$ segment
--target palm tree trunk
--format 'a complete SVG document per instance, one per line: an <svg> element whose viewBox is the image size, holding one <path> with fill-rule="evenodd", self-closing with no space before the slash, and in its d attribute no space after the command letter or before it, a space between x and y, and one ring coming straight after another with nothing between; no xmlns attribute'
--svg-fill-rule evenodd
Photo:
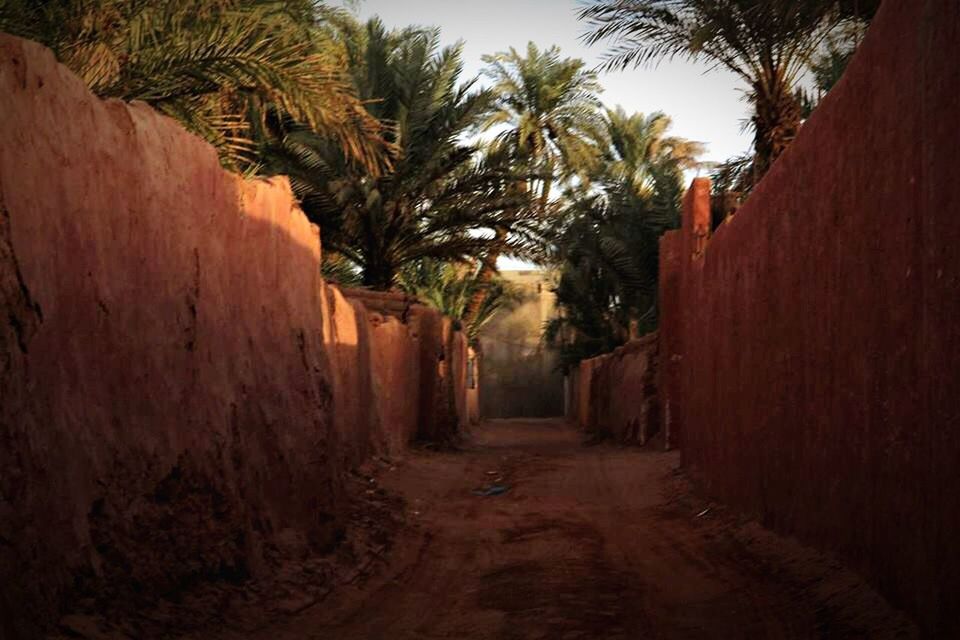
<svg viewBox="0 0 960 640"><path fill-rule="evenodd" d="M380 291L388 291L393 287L395 276L395 271L392 265L384 261L378 261L375 263L368 263L363 266L362 275L362 283L364 287Z"/></svg>
<svg viewBox="0 0 960 640"><path fill-rule="evenodd" d="M480 311L489 294L490 284L498 272L496 264L507 241L508 231L507 227L496 227L494 241L491 248L483 258L481 262L481 268L477 278L477 287L466 307L463 315L462 322L464 327L470 327L475 322ZM525 179L512 184L512 191L522 193L528 193L530 186ZM545 188L550 189L546 183Z"/></svg>
<svg viewBox="0 0 960 640"><path fill-rule="evenodd" d="M754 174L754 183L758 182L774 162L790 144L797 134L802 118L802 110L797 98L786 83L777 78L773 78L768 83L760 82L755 83L752 98L755 110L753 121L755 129L754 147L755 151Z"/></svg>

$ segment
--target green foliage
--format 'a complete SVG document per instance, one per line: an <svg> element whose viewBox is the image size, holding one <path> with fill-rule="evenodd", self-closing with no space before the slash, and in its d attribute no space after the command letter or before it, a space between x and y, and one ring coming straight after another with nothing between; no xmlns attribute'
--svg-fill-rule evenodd
<svg viewBox="0 0 960 640"><path fill-rule="evenodd" d="M284 133L279 143L268 150L270 171L288 174L308 216L320 225L324 247L349 259L362 270L364 285L385 290L396 284L397 273L405 265L427 258L454 261L482 254L494 243L491 230L505 225L515 231L503 250L510 255L527 255L532 248L530 240L537 222L526 194L511 192L508 187L516 181L515 168L499 154L484 154L478 145L463 140L493 106L494 94L475 88L473 82L460 83L462 67L460 46L439 48L437 30L421 29L387 31L377 19L362 26L345 19L338 26L356 94L365 101L369 113L389 128L388 138L396 150L392 168L378 175L352 161L336 146L307 128L278 123Z"/></svg>
<svg viewBox="0 0 960 640"><path fill-rule="evenodd" d="M415 295L423 302L457 321L473 346L478 346L480 332L501 310L509 308L521 301L521 295L517 289L498 276L488 283L480 279L481 267L473 263L452 263L426 259L406 266L400 273L399 279L401 288ZM466 314L471 299L481 287L487 291L482 305L476 316L467 319Z"/></svg>
<svg viewBox="0 0 960 640"><path fill-rule="evenodd" d="M794 97L803 119L810 117L823 98L841 78L865 34L868 19L872 16L879 4L871 0L840 2L839 13L846 20L827 35L824 43L807 63L812 88L799 87L794 90ZM750 193L762 174L755 155L744 154L729 159L715 167L712 177L713 200L712 205L712 223L714 228L735 212Z"/></svg>
<svg viewBox="0 0 960 640"><path fill-rule="evenodd" d="M534 198L541 229L552 226L557 207L550 199L555 183L565 183L576 175L583 182L596 167L599 160L599 142L604 133L598 96L601 88L595 74L587 69L581 59L561 58L559 48L540 49L531 42L524 56L514 49L484 57L487 67L484 74L493 82L494 106L480 127L483 132L497 133L488 153L503 163L514 167L515 179L507 188L509 193ZM471 320L482 311L488 292L488 284L493 282L498 258L522 229L513 224L500 224L494 228L494 243L482 258L479 282L464 317ZM534 233L528 233L535 246L537 241L534 225Z"/></svg>
<svg viewBox="0 0 960 640"><path fill-rule="evenodd" d="M672 120L660 111L646 116L639 113L629 115L620 106L606 110L606 137L610 143L602 166L606 181L622 185L632 193L645 197L656 197L663 172L696 168L699 164L697 159L705 150L701 143L665 134L672 125Z"/></svg>
<svg viewBox="0 0 960 640"><path fill-rule="evenodd" d="M350 287L354 288L362 286L362 275L356 266L349 260L338 254L330 252L323 252L321 271L323 278L327 281L345 287Z"/></svg>
<svg viewBox="0 0 960 640"><path fill-rule="evenodd" d="M589 24L588 43L612 42L604 66L609 69L620 69L678 56L694 60L703 60L726 68L741 77L749 85L748 98L755 111L751 122L754 131L754 174L758 179L793 139L799 127L803 114L796 92L799 80L827 38L859 15L852 3L835 0L642 0L589 0L580 15Z"/></svg>
<svg viewBox="0 0 960 640"><path fill-rule="evenodd" d="M711 176L711 226L714 230L727 218L735 213L738 208L751 192L754 185L753 158L751 154L743 154L727 160L715 166Z"/></svg>
<svg viewBox="0 0 960 640"><path fill-rule="evenodd" d="M437 29L414 27L389 31L378 19L359 24L350 14L311 0L0 0L0 29L42 42L100 96L145 101L217 146L223 165L243 173L287 174L306 214L321 227L324 278L345 285L388 289L399 285L460 322L472 342L497 311L518 301L518 293L496 275L496 259L502 255L561 265L558 293L565 317L549 329L570 362L615 347L634 330L655 327L658 237L678 224L682 171L694 167L702 145L667 135L671 120L660 112L646 116L601 108L598 77L580 59L564 58L556 47L506 51L485 57L489 90L462 79L461 45L441 48ZM715 39L705 31L688 40L690 51L713 51ZM637 2L633 6L681 3Z"/></svg>
<svg viewBox="0 0 960 640"><path fill-rule="evenodd" d="M665 231L679 226L683 169L695 166L702 149L700 144L665 135L670 121L662 114L628 116L622 109L608 111L606 125L610 146L602 156L605 162L594 176L591 189L579 188L568 193L572 204L564 211L565 223L556 242L556 258L560 266L561 276L556 292L562 315L546 327L545 338L560 349L562 367L570 367L582 359L610 351L630 338L655 329L660 237Z"/></svg>
<svg viewBox="0 0 960 640"><path fill-rule="evenodd" d="M809 67L813 77L814 85L819 97L829 92L842 76L865 34L867 23L863 22L852 22L828 38L823 48L810 63Z"/></svg>
<svg viewBox="0 0 960 640"><path fill-rule="evenodd" d="M542 50L530 42L524 56L514 49L482 58L488 64L485 73L493 83L492 90L496 96L495 108L482 125L483 131L499 131L495 142L509 152L515 162L524 164L541 177L529 184L530 190L538 193L542 210L546 208L553 183L575 176L585 177L597 166L599 146L605 134L598 95L602 89L594 72L587 70L583 60L562 57L557 46Z"/></svg>
<svg viewBox="0 0 960 640"><path fill-rule="evenodd" d="M49 0L0 0L0 30L36 40L47 46L100 96L145 101L217 147L225 166L239 170L256 170L258 134L263 132L260 122L268 110L277 110L332 139L352 158L376 170L385 165L387 149L379 122L369 116L353 92L343 70L345 57L325 23L336 14L307 0Z"/></svg>

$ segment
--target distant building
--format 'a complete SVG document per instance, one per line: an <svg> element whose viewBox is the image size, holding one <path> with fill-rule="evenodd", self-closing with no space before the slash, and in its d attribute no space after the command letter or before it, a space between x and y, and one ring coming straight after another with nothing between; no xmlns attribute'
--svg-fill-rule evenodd
<svg viewBox="0 0 960 640"><path fill-rule="evenodd" d="M480 413L485 418L530 417L549 417L562 416L564 412L563 376L557 369L558 359L555 352L545 347L542 336L545 324L557 315L556 297L553 291L556 282L553 273L542 271L501 271L501 276L521 290L524 300L511 310L501 311L485 328L481 336L480 399Z"/></svg>

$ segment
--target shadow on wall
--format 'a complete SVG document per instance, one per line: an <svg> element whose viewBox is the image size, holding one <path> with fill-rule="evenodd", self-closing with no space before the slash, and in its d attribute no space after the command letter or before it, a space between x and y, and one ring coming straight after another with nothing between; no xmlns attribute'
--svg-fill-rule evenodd
<svg viewBox="0 0 960 640"><path fill-rule="evenodd" d="M567 381L568 396L567 419L598 438L610 438L622 444L645 446L660 430L661 411L657 380L659 369L659 335L655 332L629 342L610 353L582 361L571 373ZM663 441L666 448L672 446L668 437Z"/></svg>
<svg viewBox="0 0 960 640"><path fill-rule="evenodd" d="M324 345L321 283L316 276L316 257L283 227L257 215L290 217L290 201L269 211L245 201L243 218L215 202L240 202L239 183L219 181L206 218L190 223L172 200L163 218L144 206L106 208L90 196L79 206L43 198L28 203L34 185L12 182L6 157L3 170L4 223L0 243L6 247L0 269L6 311L11 293L23 295L31 304L16 306L0 343L6 365L0 378L0 536L6 543L0 547L0 627L3 637L37 637L34 625L48 625L80 598L96 597L118 602L176 596L182 586L206 580L237 581L271 571L264 549L275 547L278 533L301 546L287 553L321 553L335 542L345 517L342 471L357 452L368 449L363 430L349 435L335 428L330 350ZM135 166L129 147L118 147L116 160L100 157L101 171L120 160ZM281 204L283 190L262 182L251 186ZM357 345L339 345L337 358L354 359ZM117 171L116 191L136 175ZM33 328L16 336L19 325Z"/></svg>
<svg viewBox="0 0 960 640"><path fill-rule="evenodd" d="M885 1L846 73L732 219L722 224L706 245L697 241L709 231L709 181L696 180L685 198L683 230L666 234L661 243L661 380L666 420L680 438L684 464L709 493L808 543L834 551L872 580L887 597L916 616L930 638L960 638L960 498L956 488L960 456L960 261L960 166L956 159L960 111L960 4L956 0Z"/></svg>
<svg viewBox="0 0 960 640"><path fill-rule="evenodd" d="M154 601L203 580L236 580L268 574L283 557L329 551L347 521L343 473L370 454L402 446L412 437L443 437L458 426L456 408L465 402L452 394L467 352L436 312L424 312L416 331L399 323L375 326L363 306L347 302L321 279L319 234L298 209L285 178L247 182L222 170L212 148L144 105L98 100L41 46L0 34L0 282L0 487L0 637L35 638L78 599L93 597L114 603ZM443 378L438 358L449 361L447 383L424 387L422 378L398 373L408 365L423 370L414 354L431 352L430 367ZM405 380L404 393L417 400L417 415L396 410L397 396L383 394Z"/></svg>

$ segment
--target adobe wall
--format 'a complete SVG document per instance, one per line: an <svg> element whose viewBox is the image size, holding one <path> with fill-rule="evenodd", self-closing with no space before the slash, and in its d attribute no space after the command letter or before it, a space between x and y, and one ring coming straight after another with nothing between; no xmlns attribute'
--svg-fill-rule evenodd
<svg viewBox="0 0 960 640"><path fill-rule="evenodd" d="M386 452L392 456L401 455L408 445L415 439L418 421L419 368L420 364L417 337L411 327L394 317L371 314L371 370L373 379L374 397L377 401L376 414L385 440Z"/></svg>
<svg viewBox="0 0 960 640"><path fill-rule="evenodd" d="M659 265L659 294L658 299L661 328L659 332L658 363L658 392L661 415L660 423L663 431L665 448L670 449L682 445L682 431L679 408L681 403L679 379L682 356L679 338L682 332L680 328L684 316L680 307L680 271L682 250L680 245L682 238L680 231L669 231L660 238ZM665 331L662 327L664 317L672 323ZM686 197L691 197L694 191L689 189Z"/></svg>
<svg viewBox="0 0 960 640"><path fill-rule="evenodd" d="M573 399L574 405L572 413L576 416L576 423L582 429L591 431L591 404L592 400L591 393L592 384L595 367L600 362L596 359L587 359L580 362L574 381L577 386L575 395Z"/></svg>
<svg viewBox="0 0 960 640"><path fill-rule="evenodd" d="M610 437L623 444L645 445L658 431L661 422L657 385L659 339L654 333L629 342L610 353L582 361L575 377L578 389L571 400L574 406L570 412L577 415L580 427L594 434Z"/></svg>
<svg viewBox="0 0 960 640"><path fill-rule="evenodd" d="M456 413L456 398L452 386L453 372L456 368L456 359L452 354L453 329L451 319L435 314L415 313L415 320L420 334L431 338L419 342L420 362L419 387L422 391L419 395L419 411L421 418L418 425L417 434L418 439L434 441L448 441L455 438L460 421Z"/></svg>
<svg viewBox="0 0 960 640"><path fill-rule="evenodd" d="M336 399L336 409L333 416L333 426L339 437L340 445L336 451L344 467L355 466L375 452L385 450L387 446L387 434L381 419L381 410L390 410L380 406L379 400L389 403L390 397L382 394L383 388L378 377L394 378L392 366L403 367L404 363L393 360L403 356L407 336L401 331L396 331L398 340L388 345L377 339L377 353L374 355L373 342L380 332L373 327L368 311L361 301L346 298L338 287L325 284L324 337L331 365L332 396ZM378 367L383 375L377 376L373 364L375 360L382 368Z"/></svg>
<svg viewBox="0 0 960 640"><path fill-rule="evenodd" d="M468 339L458 331L452 331L448 348L451 360L451 386L450 390L454 398L454 407L457 420L456 427L459 433L469 428L470 423L468 403L467 374L467 369L469 357L468 348Z"/></svg>
<svg viewBox="0 0 960 640"><path fill-rule="evenodd" d="M579 366L568 369L564 378L564 417L568 423L580 426L579 421L580 388L579 379L580 373Z"/></svg>
<svg viewBox="0 0 960 640"><path fill-rule="evenodd" d="M708 204L707 184L696 182L685 209L686 224L681 242L668 236L665 248L683 247L679 268L663 275L661 347L672 368L665 377L667 403L682 438L684 463L711 494L754 514L776 529L835 552L875 582L884 593L917 616L931 637L960 637L960 496L956 489L960 457L960 261L960 209L957 123L960 111L960 7L954 0L885 2L845 76L732 220L722 225L699 257L693 221Z"/></svg>
<svg viewBox="0 0 960 640"><path fill-rule="evenodd" d="M157 598L196 581L242 579L269 573L276 549L299 545L294 553L326 552L345 523L344 471L373 453L398 448L413 439L418 421L456 431L455 378L439 379L423 388L423 372L457 344L447 320L426 309L417 321L384 320L321 280L319 233L298 209L285 179L246 181L221 169L212 148L144 105L98 100L42 46L0 34L0 319L0 577L0 637L34 637L80 596ZM427 389L411 403L403 393Z"/></svg>
<svg viewBox="0 0 960 640"><path fill-rule="evenodd" d="M358 423L365 425L361 430L370 437L353 439L369 443L366 452L356 457L360 459L385 446L395 454L414 441L443 441L455 438L469 423L466 382L467 340L461 332L454 329L452 321L434 309L420 304L415 297L400 292L379 292L360 289L342 289L328 286L347 301L345 308L355 307L355 325L365 328L358 339L361 364L351 362L355 350L348 345L337 350L346 352L344 358L348 370L342 378L345 392L357 384L370 384L373 394L362 408L357 402L343 419L345 424ZM369 375L368 382L356 379L358 375ZM364 348L365 342L371 342L372 348Z"/></svg>
<svg viewBox="0 0 960 640"><path fill-rule="evenodd" d="M467 420L468 424L478 424L480 421L480 402L479 395L480 391L479 387L481 360L476 351L468 345L467 348L467 358L468 362L472 361L473 371L473 375L472 380L467 379L466 392Z"/></svg>

